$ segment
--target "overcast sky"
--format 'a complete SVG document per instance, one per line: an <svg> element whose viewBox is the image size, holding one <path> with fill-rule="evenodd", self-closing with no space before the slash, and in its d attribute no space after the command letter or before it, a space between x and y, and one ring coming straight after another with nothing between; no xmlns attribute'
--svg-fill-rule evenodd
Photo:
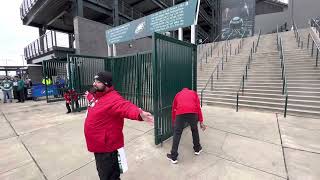
<svg viewBox="0 0 320 180"><path fill-rule="evenodd" d="M23 51L24 47L33 41L37 39L38 35L38 29L36 28L26 26L22 25L22 20L21 22L19 8L23 0L9 0L1 3L3 4L0 7L0 66L6 65L6 63L9 65L22 65L22 59L21 55L23 55Z"/></svg>
<svg viewBox="0 0 320 180"><path fill-rule="evenodd" d="M23 61L21 55L23 55L23 51L24 47L38 38L38 29L36 28L22 25L22 22L20 18L20 14L19 10L22 0L8 0L3 2L0 8L0 62L0 66L6 65L22 65ZM284 2L288 2L288 0L281 0Z"/></svg>

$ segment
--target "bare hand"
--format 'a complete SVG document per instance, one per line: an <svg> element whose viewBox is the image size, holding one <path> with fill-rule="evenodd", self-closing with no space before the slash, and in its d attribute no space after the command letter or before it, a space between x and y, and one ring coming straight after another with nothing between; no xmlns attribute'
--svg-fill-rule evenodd
<svg viewBox="0 0 320 180"><path fill-rule="evenodd" d="M207 127L205 124L201 123L200 124L200 129L201 127L202 131L205 131Z"/></svg>
<svg viewBox="0 0 320 180"><path fill-rule="evenodd" d="M148 123L153 125L154 121L154 118L152 114L148 112L142 111L140 114L141 118Z"/></svg>

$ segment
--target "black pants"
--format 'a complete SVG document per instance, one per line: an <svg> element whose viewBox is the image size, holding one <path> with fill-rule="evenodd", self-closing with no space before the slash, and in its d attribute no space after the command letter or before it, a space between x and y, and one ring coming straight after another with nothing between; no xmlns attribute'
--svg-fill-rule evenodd
<svg viewBox="0 0 320 180"><path fill-rule="evenodd" d="M98 173L100 180L120 180L120 170L118 160L118 152L116 151L109 153L94 153L95 157L96 165Z"/></svg>
<svg viewBox="0 0 320 180"><path fill-rule="evenodd" d="M66 101L66 105L68 112L72 112L71 111L70 103L67 103ZM76 108L79 108L79 103L80 102L76 101L75 100Z"/></svg>
<svg viewBox="0 0 320 180"><path fill-rule="evenodd" d="M25 93L24 95L24 88L23 90L17 91L17 94L18 102L24 102L25 100L25 95L24 97Z"/></svg>
<svg viewBox="0 0 320 180"><path fill-rule="evenodd" d="M171 152L172 159L176 159L178 156L178 149L182 132L186 122L189 124L192 132L193 144L194 145L193 147L194 151L198 151L202 148L200 144L199 134L198 129L197 122L198 124L198 115L196 114L190 113L192 114L185 114L177 115L176 118L174 126L173 142Z"/></svg>

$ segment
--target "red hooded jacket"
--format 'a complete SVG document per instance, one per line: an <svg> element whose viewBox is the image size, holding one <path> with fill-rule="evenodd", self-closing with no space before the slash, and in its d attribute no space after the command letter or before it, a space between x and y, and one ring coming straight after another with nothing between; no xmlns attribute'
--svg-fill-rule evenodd
<svg viewBox="0 0 320 180"><path fill-rule="evenodd" d="M69 103L71 102L71 99L74 99L72 100L77 101L79 97L78 96L77 92L73 90L68 90L68 91L64 93L64 98L68 104Z"/></svg>
<svg viewBox="0 0 320 180"><path fill-rule="evenodd" d="M85 120L84 130L88 151L93 152L99 153L106 152L112 152L124 146L124 138L123 134L124 118L142 121L140 114L143 111L130 102L126 100L112 87L105 92L98 92L94 94L89 94L87 97L89 104L87 112L87 116Z"/></svg>
<svg viewBox="0 0 320 180"><path fill-rule="evenodd" d="M174 99L172 109L172 115L173 125L176 118L176 115L191 113L195 113L198 114L198 120L201 122L203 122L203 118L199 100L198 96L196 92L187 88L183 88L180 92L177 93Z"/></svg>

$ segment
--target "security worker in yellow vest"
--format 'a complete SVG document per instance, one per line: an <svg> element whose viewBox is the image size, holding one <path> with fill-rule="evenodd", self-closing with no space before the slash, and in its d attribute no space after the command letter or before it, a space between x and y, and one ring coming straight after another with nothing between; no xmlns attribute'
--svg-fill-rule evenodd
<svg viewBox="0 0 320 180"><path fill-rule="evenodd" d="M48 85L46 86L51 85L52 85L52 80L46 76L46 77L42 79L42 84L44 85Z"/></svg>

